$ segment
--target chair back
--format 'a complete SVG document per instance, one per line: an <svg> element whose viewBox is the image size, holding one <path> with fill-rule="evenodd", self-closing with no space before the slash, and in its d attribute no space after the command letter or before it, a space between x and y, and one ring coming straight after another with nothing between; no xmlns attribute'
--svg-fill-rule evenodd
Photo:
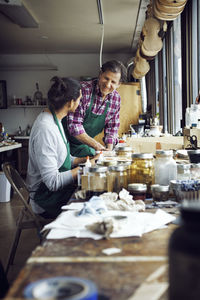
<svg viewBox="0 0 200 300"><path fill-rule="evenodd" d="M2 169L6 177L10 183L13 189L17 194L22 202L28 213L35 221L37 225L38 224L39 225L38 221L29 204L29 192L25 182L21 176L18 172L13 166L10 162L6 162L2 164Z"/></svg>

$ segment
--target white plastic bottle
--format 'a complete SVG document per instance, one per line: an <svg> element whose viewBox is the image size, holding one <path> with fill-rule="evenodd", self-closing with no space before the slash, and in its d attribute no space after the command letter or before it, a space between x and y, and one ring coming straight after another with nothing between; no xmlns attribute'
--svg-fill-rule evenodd
<svg viewBox="0 0 200 300"><path fill-rule="evenodd" d="M87 156L86 159L85 168L84 166L83 174L86 175L88 174L89 167L93 166L92 165L89 159L89 156Z"/></svg>
<svg viewBox="0 0 200 300"><path fill-rule="evenodd" d="M171 180L176 180L177 178L177 166L176 162L173 158L173 151L171 150L157 150L156 153L156 157L154 165L155 167L155 184L164 185L169 185Z"/></svg>

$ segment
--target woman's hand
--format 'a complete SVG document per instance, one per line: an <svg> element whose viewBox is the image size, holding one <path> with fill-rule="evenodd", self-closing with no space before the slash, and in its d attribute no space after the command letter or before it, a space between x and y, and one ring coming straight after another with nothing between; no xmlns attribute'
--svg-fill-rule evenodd
<svg viewBox="0 0 200 300"><path fill-rule="evenodd" d="M77 167L72 169L71 170L72 176L75 181L77 179L77 175L78 173L79 167Z"/></svg>

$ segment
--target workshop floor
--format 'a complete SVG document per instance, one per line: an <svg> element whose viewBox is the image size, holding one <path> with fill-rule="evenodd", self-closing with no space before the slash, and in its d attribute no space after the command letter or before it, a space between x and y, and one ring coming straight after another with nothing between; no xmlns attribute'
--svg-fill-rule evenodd
<svg viewBox="0 0 200 300"><path fill-rule="evenodd" d="M15 232L16 227L15 223L19 212L21 207L20 200L14 194L9 202L0 202L0 260L5 270L9 252ZM39 243L39 239L35 229L26 229L22 231L22 232L17 249L13 265L11 265L8 272L7 278L10 285L15 279L17 275L34 249Z"/></svg>

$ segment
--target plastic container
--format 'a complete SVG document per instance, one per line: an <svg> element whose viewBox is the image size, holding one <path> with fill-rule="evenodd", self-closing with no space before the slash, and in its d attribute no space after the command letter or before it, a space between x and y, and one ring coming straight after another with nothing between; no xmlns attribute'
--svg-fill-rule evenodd
<svg viewBox="0 0 200 300"><path fill-rule="evenodd" d="M153 154L151 153L136 153L132 154L131 174L131 183L142 183L147 185L147 195L148 197L151 196L151 190L150 188L152 184L154 184L155 179L154 166L154 161Z"/></svg>
<svg viewBox="0 0 200 300"><path fill-rule="evenodd" d="M105 192L107 192L107 167L101 166L93 166L88 168L88 192L86 192L86 194L88 197L97 196Z"/></svg>
<svg viewBox="0 0 200 300"><path fill-rule="evenodd" d="M164 185L166 186L169 185L171 180L176 180L177 178L177 166L176 162L173 158L173 151L171 150L158 150L156 151L155 168L155 184Z"/></svg>
<svg viewBox="0 0 200 300"><path fill-rule="evenodd" d="M9 202L10 200L11 186L4 173L2 172L0 172L0 202Z"/></svg>
<svg viewBox="0 0 200 300"><path fill-rule="evenodd" d="M131 195L132 195L134 200L141 200L145 201L146 197L146 194L147 188L146 184L134 183L130 183L132 184L128 184L128 190Z"/></svg>
<svg viewBox="0 0 200 300"><path fill-rule="evenodd" d="M107 181L107 186L108 192L114 192L119 193L123 188L127 189L127 170L126 166L120 165L116 165L118 166L112 166L108 168Z"/></svg>
<svg viewBox="0 0 200 300"><path fill-rule="evenodd" d="M181 208L181 223L179 227L175 229L170 238L169 245L169 300L189 300L187 299L196 300L200 300L200 237L200 203L190 202L192 203L185 202Z"/></svg>

